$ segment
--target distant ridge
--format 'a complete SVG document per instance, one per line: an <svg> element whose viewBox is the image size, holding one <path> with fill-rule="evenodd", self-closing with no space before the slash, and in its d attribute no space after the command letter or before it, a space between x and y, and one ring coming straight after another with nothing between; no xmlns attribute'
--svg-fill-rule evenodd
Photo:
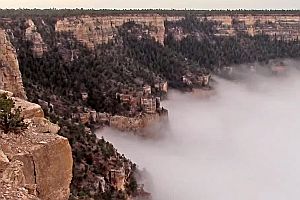
<svg viewBox="0 0 300 200"><path fill-rule="evenodd" d="M291 10L287 10L283 9L281 10L265 9L260 10L252 9L254 10L243 9L239 9L233 10L229 9L219 10L207 10L185 9L125 9L84 9L80 8L76 9L60 9L53 8L49 9L0 9L0 17L25 16L43 16L52 15L62 17L71 16L90 15L113 15L136 14L155 14L172 16L193 15L262 15L266 14L271 15L275 14L286 15L300 15L300 9Z"/></svg>

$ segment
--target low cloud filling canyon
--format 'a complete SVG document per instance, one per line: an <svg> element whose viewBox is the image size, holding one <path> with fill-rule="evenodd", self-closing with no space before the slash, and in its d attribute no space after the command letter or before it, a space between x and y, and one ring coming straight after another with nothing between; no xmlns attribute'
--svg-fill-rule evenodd
<svg viewBox="0 0 300 200"><path fill-rule="evenodd" d="M217 77L215 87L216 95L206 98L202 98L197 95L189 93L170 92L167 100L162 103L169 111L169 122L164 130L156 130L163 136L159 139L143 139L109 129L98 131L98 137L104 136L104 138L113 143L119 151L138 164L150 178L146 182L145 189L151 192L154 200L272 200L298 200L300 196L300 160L299 156L300 148L300 125L299 121L300 113L300 70L290 69L288 75L281 77L255 75L243 82L228 81ZM296 62L290 62L291 66L297 67Z"/></svg>

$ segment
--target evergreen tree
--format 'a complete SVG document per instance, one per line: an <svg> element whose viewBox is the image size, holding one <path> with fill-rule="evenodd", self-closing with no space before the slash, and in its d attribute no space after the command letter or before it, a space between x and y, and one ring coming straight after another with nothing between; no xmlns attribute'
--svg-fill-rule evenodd
<svg viewBox="0 0 300 200"><path fill-rule="evenodd" d="M6 134L10 132L17 133L19 133L27 128L27 124L24 121L23 117L21 117L21 107L15 108L15 104L12 99L7 96L8 95L4 93L0 95L0 129Z"/></svg>

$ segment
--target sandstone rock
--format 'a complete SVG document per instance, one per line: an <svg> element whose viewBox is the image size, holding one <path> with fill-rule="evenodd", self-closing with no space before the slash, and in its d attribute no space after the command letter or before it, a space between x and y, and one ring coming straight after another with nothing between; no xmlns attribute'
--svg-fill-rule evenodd
<svg viewBox="0 0 300 200"><path fill-rule="evenodd" d="M13 93L8 91L2 90L0 90L0 94L5 94L9 97L13 97Z"/></svg>
<svg viewBox="0 0 300 200"><path fill-rule="evenodd" d="M14 93L15 96L26 99L26 95L24 90L20 71L15 49L10 42L6 33L4 30L0 29L0 89L9 91Z"/></svg>
<svg viewBox="0 0 300 200"><path fill-rule="evenodd" d="M5 163L5 167L0 167L0 181L3 185L0 184L0 199L29 199L58 200L67 200L70 192L69 186L72 178L72 165L73 165L71 148L67 139L55 134L60 130L58 126L51 123L45 119L40 106L25 101L19 98L13 98L16 102L24 111L23 115L27 123L29 123L28 129L23 134L2 134L0 138L0 142L2 149L0 152L1 157L0 162ZM9 157L10 161L6 158Z"/></svg>
<svg viewBox="0 0 300 200"><path fill-rule="evenodd" d="M152 27L148 34L161 44L164 45L165 29L164 22L166 18L162 16L158 15L124 15L120 16L114 16L92 17L88 16L76 17L69 17L62 20L58 20L55 26L55 30L58 32L72 32L75 38L79 41L84 44L89 48L93 49L97 45L106 43L113 38L116 33L117 35L117 27L122 26L124 23L132 21L143 26Z"/></svg>
<svg viewBox="0 0 300 200"><path fill-rule="evenodd" d="M39 199L35 196L30 195L26 189L24 188L25 184L24 167L23 169L24 163L18 160L17 160L10 162L7 159L4 165L0 160L0 199L28 199L26 200L32 199L36 200Z"/></svg>
<svg viewBox="0 0 300 200"><path fill-rule="evenodd" d="M155 135L155 133L150 133L152 132L147 130L147 127L150 127L150 125L154 125L158 123L167 118L167 114L165 115L161 115L158 113L154 113L156 114L145 114L135 117L130 117L115 115L116 116L111 116L110 121L110 127L117 129L121 131L132 132L139 135L143 136L147 136L150 137Z"/></svg>
<svg viewBox="0 0 300 200"><path fill-rule="evenodd" d="M10 162L8 167L2 172L2 181L9 183L16 186L24 186L25 182L25 177L23 173L23 164L21 161L15 160L17 161Z"/></svg>
<svg viewBox="0 0 300 200"><path fill-rule="evenodd" d="M35 196L28 193L28 189L27 191L24 187L15 186L8 184L0 180L0 199L3 200L40 200L39 198Z"/></svg>
<svg viewBox="0 0 300 200"><path fill-rule="evenodd" d="M124 169L125 168L122 168L118 170L111 170L110 173L110 178L112 181L112 182L117 190L124 191L125 189L126 179L126 175Z"/></svg>
<svg viewBox="0 0 300 200"><path fill-rule="evenodd" d="M42 125L35 128L39 130L37 131L40 133L48 133L57 134L60 129L60 127L56 124L51 123L50 121L44 118L40 117L34 117L29 120L30 125L31 124L37 124Z"/></svg>
<svg viewBox="0 0 300 200"><path fill-rule="evenodd" d="M33 51L34 55L38 57L42 57L44 53L45 52L47 51L47 47L43 40L43 39L40 33L38 31L37 33L37 28L33 21L30 19L29 18L26 22L27 27L28 26L25 31L25 36L26 40L31 42L32 43L32 47L31 50Z"/></svg>
<svg viewBox="0 0 300 200"><path fill-rule="evenodd" d="M7 157L0 148L0 163L8 163L9 161Z"/></svg>
<svg viewBox="0 0 300 200"><path fill-rule="evenodd" d="M231 36L237 33L232 26L232 20L238 21L244 24L246 28L245 32L252 36L263 33L270 36L274 36L275 34L278 36L282 36L286 39L290 40L293 39L297 39L300 35L300 30L291 27L298 26L300 21L300 16L291 14L292 15L276 15L264 14L250 15L238 14L236 15L216 15L204 16L209 20L221 22L223 26L228 27L224 29L219 27L223 33L216 35L222 35L220 36L226 35ZM263 25L266 24L272 24L276 26L266 26L261 28L254 25L258 22ZM200 17L198 18L204 19L204 17ZM285 34L288 30L289 34Z"/></svg>
<svg viewBox="0 0 300 200"><path fill-rule="evenodd" d="M0 174L6 169L9 163L9 161L7 157L1 149L1 145L0 147Z"/></svg>
<svg viewBox="0 0 300 200"><path fill-rule="evenodd" d="M19 98L14 98L15 103L15 107L21 107L22 111L22 116L26 119L30 119L36 117L42 118L44 117L44 113L40 105L36 104L26 101L23 100Z"/></svg>

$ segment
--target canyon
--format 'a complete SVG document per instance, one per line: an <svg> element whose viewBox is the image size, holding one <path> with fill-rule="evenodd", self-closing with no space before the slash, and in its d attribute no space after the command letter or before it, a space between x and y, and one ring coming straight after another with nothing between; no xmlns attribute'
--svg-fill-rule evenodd
<svg viewBox="0 0 300 200"><path fill-rule="evenodd" d="M128 135L109 128L97 132L98 137L104 137L115 144L115 146L132 159L137 161L141 168L145 168L148 178L145 188L152 193L153 199L160 200L170 199L175 200L187 199L191 200L206 199L212 200L273 199L277 200L290 199L297 200L299 193L297 186L299 175L299 160L297 156L299 148L298 132L299 124L293 120L297 115L299 95L294 95L299 87L299 70L290 73L283 77L253 75L251 81L235 82L217 79L219 85L215 87L216 94L207 98L196 96L190 93L183 93L176 91L170 91L168 100L163 102L163 106L170 110L169 123L168 129L162 132L163 136L160 140L150 139L146 140ZM294 65L299 67L299 63Z"/></svg>
<svg viewBox="0 0 300 200"><path fill-rule="evenodd" d="M185 199L186 189L178 188L168 182L171 176L174 184L187 185L197 191L198 180L193 179L199 173L197 163L189 161L198 158L192 147L205 145L205 136L215 129L213 122L209 121L212 112L217 116L214 106L223 110L226 106L214 104L220 96L234 109L229 99L241 93L230 93L237 88L225 81L215 78L224 72L228 75L234 74L236 69L243 68L238 64L245 63L246 72L259 73L254 62L264 63L264 69L269 72L270 76L279 78L288 71L284 65L270 63L271 59L297 56L298 38L300 31L300 16L295 14L215 14L207 15L197 14L191 17L187 14L174 15L152 13L148 14L83 14L58 14L54 12L50 15L24 15L13 18L6 17L0 18L0 89L8 93L22 109L22 114L29 125L28 129L20 135L9 134L0 136L1 149L0 154L0 198L37 199L78 199L93 198L128 199L151 198L150 191L155 199ZM141 174L148 174L138 170L142 167L149 168L150 174L154 172L154 186L146 182L144 190ZM181 149L187 149L189 153L182 157L172 153L174 167L163 162L168 159L168 150L180 154ZM187 168L192 170L187 176L192 180L190 185L177 179L177 175L184 174ZM138 162L138 166L129 160L109 143L106 138L113 142L127 155ZM160 177L152 163L163 163L164 174ZM175 162L187 156L190 165L176 171L185 162ZM145 149L127 149L126 146L139 147L140 142L145 145ZM179 95L174 95L173 88L186 93L183 98ZM197 194L188 194L189 199L197 199ZM218 128L227 130L226 124L221 123ZM216 143L208 143L209 148L214 150ZM155 159L151 152L163 156ZM223 132L215 137L225 137ZM200 130L201 139L195 134ZM168 188L164 192L157 187ZM170 140L176 144L169 147ZM159 179L165 184L160 187ZM256 53L261 46L262 53ZM117 140L124 137L124 143ZM172 197L172 190L177 192ZM156 142L157 137L163 141ZM161 129L162 127L176 130ZM188 127L187 131L181 127ZM192 128L196 124L197 129ZM151 160L151 164L145 158Z"/></svg>
<svg viewBox="0 0 300 200"><path fill-rule="evenodd" d="M158 42L163 45L166 34L165 22L174 22L179 21L185 18L185 16L170 16L155 14L136 14L134 15L129 15L109 16L97 17L85 16L67 17L61 20L58 20L55 26L55 30L58 32L71 32L77 40L86 45L88 48L93 49L97 45L108 43L108 42L113 40L118 33L117 27L121 27L124 23L133 22L140 24L146 29L145 33L151 36ZM261 34L265 34L273 37L277 36L278 38L282 37L287 40L297 39L300 35L299 26L300 16L289 14L285 15L251 14L245 15L241 14L235 15L210 15L206 16L200 15L196 16L201 20L208 20L218 22L216 26L216 36L233 36L240 32L244 32L252 36ZM169 30L174 34L176 38L181 39L190 34L185 32L179 27Z"/></svg>

